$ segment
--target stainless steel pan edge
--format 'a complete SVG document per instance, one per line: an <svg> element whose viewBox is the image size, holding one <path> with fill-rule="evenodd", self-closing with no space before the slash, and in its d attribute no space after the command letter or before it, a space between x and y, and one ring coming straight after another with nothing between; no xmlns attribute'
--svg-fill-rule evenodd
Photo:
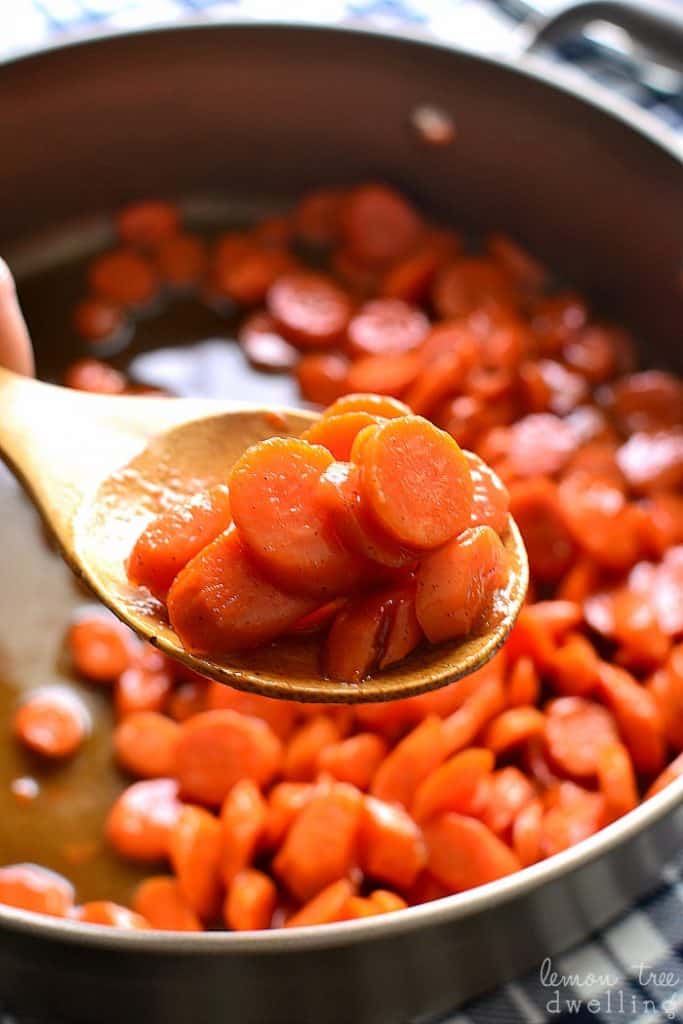
<svg viewBox="0 0 683 1024"><path fill-rule="evenodd" d="M679 360L683 301L678 284L683 246L683 170L679 146L673 136L645 115L541 61L496 61L446 48L360 32L288 27L206 25L77 44L13 62L0 68L0 130L15 142L0 166L0 246L18 242L46 224L63 222L146 192L184 194L193 183L220 193L252 185L263 190L279 169L283 196L320 182L384 174L425 198L439 194L438 212L518 231L573 276L597 282L610 303L627 294L636 322L651 325L644 357L651 362ZM681 847L683 782L676 785L583 845L507 880L386 918L287 933L178 935L131 934L92 929L0 908L0 999L27 1015L71 1021L212 1021L387 1024L437 1014L579 940L657 882L662 865ZM454 110L460 136L452 153L426 152L410 133L408 113L417 100L439 102ZM249 111L219 116L232 95L241 103L254 92ZM197 143L190 161L178 145L185 126ZM542 137L545 145L526 160L516 150ZM354 70L342 100L343 68ZM317 137L328 143L322 156L311 145ZM286 106L265 117L275 96ZM218 132L223 124L230 125L229 148ZM380 147L374 119L387 128ZM623 241L613 236L619 222L625 227ZM344 102L352 123L339 121Z"/></svg>

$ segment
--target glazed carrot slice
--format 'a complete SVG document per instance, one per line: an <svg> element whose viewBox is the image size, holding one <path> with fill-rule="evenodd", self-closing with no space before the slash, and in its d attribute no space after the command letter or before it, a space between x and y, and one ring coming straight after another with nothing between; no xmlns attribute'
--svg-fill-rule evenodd
<svg viewBox="0 0 683 1024"><path fill-rule="evenodd" d="M135 783L123 791L110 809L105 828L107 838L116 851L123 856L137 861L151 861L160 860L168 854L170 835L178 819L182 806L178 798L178 786L175 780L162 778Z"/></svg>
<svg viewBox="0 0 683 1024"><path fill-rule="evenodd" d="M352 305L348 296L332 279L324 274L300 270L283 274L276 279L268 291L267 307L285 338L294 344L306 348L329 347L340 341L351 317Z"/></svg>
<svg viewBox="0 0 683 1024"><path fill-rule="evenodd" d="M377 418L378 421L382 419L392 419L410 415L411 410L407 405L394 398L373 393L367 393L357 392L344 395L332 403L322 414L323 418L327 418L351 412L365 412Z"/></svg>
<svg viewBox="0 0 683 1024"><path fill-rule="evenodd" d="M147 711L162 711L171 693L173 682L171 674L167 668L149 669L142 665L134 664L120 675L115 684L114 691L115 708L118 717L122 718L133 713Z"/></svg>
<svg viewBox="0 0 683 1024"><path fill-rule="evenodd" d="M502 835L508 832L516 816L527 803L534 797L536 790L530 779L513 764L494 772L488 781L485 802L477 814L496 835Z"/></svg>
<svg viewBox="0 0 683 1024"><path fill-rule="evenodd" d="M605 801L602 794L589 791L570 783L562 783L555 801L546 812L543 818L541 834L541 849L544 857L549 857L570 847L596 833L605 823Z"/></svg>
<svg viewBox="0 0 683 1024"><path fill-rule="evenodd" d="M316 787L312 783L282 782L272 788L268 797L268 806L263 843L268 849L275 849L280 845L298 814L311 799L316 791Z"/></svg>
<svg viewBox="0 0 683 1024"><path fill-rule="evenodd" d="M420 417L408 416L382 424L364 446L361 453L361 475L363 495L378 522L398 542L415 548L430 549L444 543L469 525L473 488L468 463L456 442L448 435Z"/></svg>
<svg viewBox="0 0 683 1024"><path fill-rule="evenodd" d="M476 797L481 781L492 772L495 759L492 751L482 748L472 747L455 755L431 772L418 787L411 805L411 816L418 822L423 822L446 811L455 811L462 814L473 814L476 803Z"/></svg>
<svg viewBox="0 0 683 1024"><path fill-rule="evenodd" d="M73 919L86 924L114 927L121 929L134 930L143 930L149 928L150 924L143 915L111 901L92 901L74 908L68 916Z"/></svg>
<svg viewBox="0 0 683 1024"><path fill-rule="evenodd" d="M169 777L173 775L175 766L175 747L179 733L179 725L171 719L157 712L140 711L131 714L118 724L114 732L113 741L115 755L120 766L132 774L141 778Z"/></svg>
<svg viewBox="0 0 683 1024"><path fill-rule="evenodd" d="M308 598L287 593L269 582L247 553L237 532L232 528L218 537L198 554L178 575L169 591L167 605L170 622L186 648L199 653L217 654L262 646L272 641L315 607L315 602Z"/></svg>
<svg viewBox="0 0 683 1024"><path fill-rule="evenodd" d="M264 873L255 869L244 869L233 877L224 904L224 919L227 926L236 931L260 930L269 928L277 902L277 890L273 881Z"/></svg>
<svg viewBox="0 0 683 1024"><path fill-rule="evenodd" d="M359 580L360 565L339 542L333 528L330 515L320 502L317 495L321 476L333 461L331 454L322 447L296 439L273 438L249 448L234 466L230 480L230 494L233 516L242 541L263 566L266 572L282 586L322 599L337 596Z"/></svg>
<svg viewBox="0 0 683 1024"><path fill-rule="evenodd" d="M439 268L441 260L437 249L426 246L391 266L384 275L380 284L381 296L413 303L423 303L427 298L436 273Z"/></svg>
<svg viewBox="0 0 683 1024"><path fill-rule="evenodd" d="M416 609L416 589L414 579L410 579L405 585L395 588L390 599L391 603L389 627L378 663L378 669L383 670L407 657L425 638L417 618Z"/></svg>
<svg viewBox="0 0 683 1024"><path fill-rule="evenodd" d="M390 803L398 803L407 808L411 806L416 791L421 782L443 761L445 756L443 726L442 720L435 716L428 716L399 742L391 751L376 773L370 790L373 796Z"/></svg>
<svg viewBox="0 0 683 1024"><path fill-rule="evenodd" d="M508 528L509 492L489 466L471 452L465 451L464 454L469 466L473 487L471 526L490 526L498 535L503 535Z"/></svg>
<svg viewBox="0 0 683 1024"><path fill-rule="evenodd" d="M324 406L335 402L345 389L349 365L349 361L343 354L333 352L307 353L300 360L296 369L296 377L301 394L308 401Z"/></svg>
<svg viewBox="0 0 683 1024"><path fill-rule="evenodd" d="M372 797L365 798L359 838L359 864L365 875L403 890L410 888L426 863L426 850L420 829L404 809Z"/></svg>
<svg viewBox="0 0 683 1024"><path fill-rule="evenodd" d="M593 692L597 683L599 659L594 647L586 637L579 633L569 633L561 646L557 647L553 654L548 667L548 673L553 689L569 696L586 696Z"/></svg>
<svg viewBox="0 0 683 1024"><path fill-rule="evenodd" d="M557 582L571 565L576 551L575 543L567 527L564 507L560 500L556 485L547 478L539 477L533 479L517 481L510 485L510 513L516 521L522 535L527 550L532 576L542 582Z"/></svg>
<svg viewBox="0 0 683 1024"><path fill-rule="evenodd" d="M78 335L88 342L96 343L114 338L125 326L125 320L121 307L97 298L85 298L75 308L73 314L73 325Z"/></svg>
<svg viewBox="0 0 683 1024"><path fill-rule="evenodd" d="M310 899L331 883L348 875L357 861L357 845L363 805L363 795L354 787L341 783L333 783L327 790L315 795L302 809L291 826L273 863L274 873L300 902Z"/></svg>
<svg viewBox="0 0 683 1024"><path fill-rule="evenodd" d="M252 779L259 786L267 784L279 769L282 756L282 744L264 721L229 710L205 711L182 724L176 746L176 775L183 795L188 799L215 806L220 804L236 782L246 778Z"/></svg>
<svg viewBox="0 0 683 1024"><path fill-rule="evenodd" d="M526 867L539 861L542 857L542 826L544 810L542 800L538 798L532 798L519 811L515 817L512 827L512 846L522 866Z"/></svg>
<svg viewBox="0 0 683 1024"><path fill-rule="evenodd" d="M633 765L629 752L623 744L617 742L601 747L598 759L597 772L599 788L605 799L605 816L607 822L614 821L636 807L639 801L639 797Z"/></svg>
<svg viewBox="0 0 683 1024"><path fill-rule="evenodd" d="M164 713L179 723L207 709L207 696L208 684L206 680L198 678L183 681L168 695L163 707Z"/></svg>
<svg viewBox="0 0 683 1024"><path fill-rule="evenodd" d="M241 326L238 335L239 344L248 361L255 367L266 372L278 373L294 369L299 359L299 351L284 339L278 331L274 318L265 312L256 312L246 319Z"/></svg>
<svg viewBox="0 0 683 1024"><path fill-rule="evenodd" d="M427 637L433 644L468 634L479 627L492 602L496 590L505 584L508 572L506 552L497 534L488 525L465 530L457 537L438 550L425 556L417 571L416 611L419 623Z"/></svg>
<svg viewBox="0 0 683 1024"><path fill-rule="evenodd" d="M384 889L377 889L372 892L368 898L376 913L386 913L404 909L408 906L407 902L399 895L391 891Z"/></svg>
<svg viewBox="0 0 683 1024"><path fill-rule="evenodd" d="M346 190L326 187L309 193L300 200L294 211L294 229L297 236L305 245L321 248L332 246L339 236L342 207L346 197Z"/></svg>
<svg viewBox="0 0 683 1024"><path fill-rule="evenodd" d="M346 379L346 387L353 391L369 391L385 396L402 397L414 383L421 371L421 360L419 354L412 351L390 355L371 355L357 360L349 368Z"/></svg>
<svg viewBox="0 0 683 1024"><path fill-rule="evenodd" d="M295 781L312 781L317 775L320 755L326 748L339 741L341 737L339 726L329 714L316 713L307 721L301 724L289 739L284 753L282 773L285 778Z"/></svg>
<svg viewBox="0 0 683 1024"><path fill-rule="evenodd" d="M407 255L419 239L422 227L419 216L405 199L397 192L383 185L364 185L351 191L343 206L341 222L342 236L348 249L361 264L374 268L386 267Z"/></svg>
<svg viewBox="0 0 683 1024"><path fill-rule="evenodd" d="M211 681L208 685L206 700L206 710L230 710L262 719L282 741L286 740L292 731L297 715L296 705L292 702L264 697L260 695L238 690L221 683Z"/></svg>
<svg viewBox="0 0 683 1024"><path fill-rule="evenodd" d="M552 701L546 706L545 741L547 750L552 760L559 770L577 779L595 777L597 770L598 760L601 748L616 741L618 736L614 717L606 708L596 702L579 697L564 697Z"/></svg>
<svg viewBox="0 0 683 1024"><path fill-rule="evenodd" d="M349 322L347 329L347 339L352 355L394 355L406 352L417 348L426 336L430 323L420 309L398 299L376 299L363 305Z"/></svg>
<svg viewBox="0 0 683 1024"><path fill-rule="evenodd" d="M508 677L506 691L507 704L512 707L520 707L537 704L540 693L540 680L533 661L529 656L521 656L515 662Z"/></svg>
<svg viewBox="0 0 683 1024"><path fill-rule="evenodd" d="M23 745L47 758L64 758L73 755L83 743L90 729L90 719L87 709L76 693L61 685L43 687L29 695L15 713L12 725L14 734Z"/></svg>
<svg viewBox="0 0 683 1024"><path fill-rule="evenodd" d="M489 723L485 733L484 740L486 746L497 755L508 751L529 739L544 734L545 726L545 716L537 708L530 706L518 706L506 710Z"/></svg>
<svg viewBox="0 0 683 1024"><path fill-rule="evenodd" d="M505 705L505 693L501 677L497 674L483 674L477 687L466 697L461 706L446 718L443 723L443 734L447 756L465 748L473 741L482 728L493 718L502 711Z"/></svg>
<svg viewBox="0 0 683 1024"><path fill-rule="evenodd" d="M202 240L197 236L186 233L165 240L159 247L157 253L157 264L162 280L173 287L184 288L196 285L204 275L207 265L207 255L205 246Z"/></svg>
<svg viewBox="0 0 683 1024"><path fill-rule="evenodd" d="M324 747L320 752L318 759L318 769L330 775L339 781L347 782L365 791L370 785L377 769L387 755L388 746L382 738L370 732L359 732L354 735Z"/></svg>
<svg viewBox="0 0 683 1024"><path fill-rule="evenodd" d="M380 423L380 419L369 413L359 411L344 413L334 417L326 416L321 418L301 435L301 439L313 445L321 445L331 453L335 460L343 462L349 461L353 442L359 432L367 426Z"/></svg>
<svg viewBox="0 0 683 1024"><path fill-rule="evenodd" d="M202 930L202 925L198 916L185 900L177 880L170 876L153 876L144 880L138 885L133 898L134 909L155 929L172 931L197 932Z"/></svg>
<svg viewBox="0 0 683 1024"><path fill-rule="evenodd" d="M242 779L234 785L224 800L221 810L220 818L223 831L223 841L221 861L221 872L224 883L229 886L238 873L250 865L252 858L265 829L268 815L267 804L258 786L250 779Z"/></svg>
<svg viewBox="0 0 683 1024"><path fill-rule="evenodd" d="M151 262L138 253L131 249L122 248L105 254L94 260L90 265L88 273L88 282L95 295L104 300L126 308L145 306L157 295L159 284L158 275Z"/></svg>
<svg viewBox="0 0 683 1024"><path fill-rule="evenodd" d="M356 920L375 915L379 912L375 904L374 905L368 897L352 896L347 902L344 908L343 916L342 920Z"/></svg>
<svg viewBox="0 0 683 1024"><path fill-rule="evenodd" d="M338 598L334 600L326 603L296 622L291 628L290 633L293 635L310 635L322 632L328 628L336 615L346 604L346 598Z"/></svg>
<svg viewBox="0 0 683 1024"><path fill-rule="evenodd" d="M497 303L507 306L514 306L517 297L507 274L498 264L484 258L470 257L459 259L443 268L435 280L432 295L434 305L440 317L446 320L452 320L467 316L488 303Z"/></svg>
<svg viewBox="0 0 683 1024"><path fill-rule="evenodd" d="M145 200L124 206L117 215L116 222L117 231L123 242L144 249L154 249L175 235L179 228L179 214L177 208L171 203L153 200Z"/></svg>
<svg viewBox="0 0 683 1024"><path fill-rule="evenodd" d="M449 812L427 823L423 829L428 852L427 866L432 875L451 892L458 892L490 882L510 874L520 868L520 863L513 851L485 825L476 819Z"/></svg>
<svg viewBox="0 0 683 1024"><path fill-rule="evenodd" d="M647 799L655 795L683 774L683 753L677 756L657 777L648 790L645 797Z"/></svg>
<svg viewBox="0 0 683 1024"><path fill-rule="evenodd" d="M103 612L82 615L70 628L67 637L67 642L72 661L77 672L90 681L101 683L110 683L130 666L135 649L131 632L113 617Z"/></svg>
<svg viewBox="0 0 683 1024"><path fill-rule="evenodd" d="M209 920L216 916L220 905L221 889L220 867L223 838L223 831L217 818L204 809L190 805L184 805L169 837L169 856L177 879L180 892L192 910L203 920Z"/></svg>
<svg viewBox="0 0 683 1024"><path fill-rule="evenodd" d="M664 766L666 749L661 715L653 695L644 687L639 685L631 674L616 666L601 662L598 669L598 692L612 710L622 737L632 758L636 770L645 774L657 775Z"/></svg>
<svg viewBox="0 0 683 1024"><path fill-rule="evenodd" d="M131 582L147 587L160 600L165 600L171 584L182 568L205 547L229 526L231 521L228 485L218 485L207 492L199 494L161 514L147 525L136 542L127 563L127 573Z"/></svg>
<svg viewBox="0 0 683 1024"><path fill-rule="evenodd" d="M74 898L74 889L69 881L57 873L32 863L23 863L0 867L0 904L34 912L59 917L67 916L73 906Z"/></svg>
<svg viewBox="0 0 683 1024"><path fill-rule="evenodd" d="M328 467L321 477L317 496L322 506L329 512L335 529L344 544L363 558L392 568L406 567L415 563L415 552L403 546L385 532L375 519L363 499L359 469L350 462L335 462ZM358 442L363 440L364 428L353 443L352 455L358 454Z"/></svg>
<svg viewBox="0 0 683 1024"><path fill-rule="evenodd" d="M286 921L285 928L300 927L330 923L344 919L346 906L356 890L354 884L346 878L342 878L326 887L309 901Z"/></svg>
<svg viewBox="0 0 683 1024"><path fill-rule="evenodd" d="M225 296L243 306L254 306L264 302L272 286L285 274L289 273L294 263L293 257L283 249L266 247L253 238L248 238L242 242L241 250L228 257L225 247L217 253L212 269L212 284L215 291L221 296Z"/></svg>

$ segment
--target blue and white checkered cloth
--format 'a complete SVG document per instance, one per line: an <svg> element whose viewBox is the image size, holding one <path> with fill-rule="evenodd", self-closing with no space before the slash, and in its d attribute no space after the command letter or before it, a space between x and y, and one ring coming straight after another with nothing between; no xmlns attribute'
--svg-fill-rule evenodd
<svg viewBox="0 0 683 1024"><path fill-rule="evenodd" d="M508 984L454 1012L442 1024L658 1024L683 1021L683 850L679 860L664 871L659 888L604 930L563 955L546 961L525 977ZM0 58L38 48L58 38L179 21L189 16L218 20L283 18L282 0L0 0ZM481 49L503 53L511 51L510 39L527 17L532 20L555 6L554 0L302 0L291 0L286 9L289 17L331 24L351 17L388 30L411 25L446 41L456 40ZM588 74L620 92L683 132L683 74L647 63L619 31L603 27L564 43L557 57L570 60ZM0 1024L16 1024L0 1013Z"/></svg>

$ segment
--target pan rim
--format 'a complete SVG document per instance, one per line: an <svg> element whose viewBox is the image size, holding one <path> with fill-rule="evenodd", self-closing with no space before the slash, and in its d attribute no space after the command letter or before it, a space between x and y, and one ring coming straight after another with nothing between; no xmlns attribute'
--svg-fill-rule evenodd
<svg viewBox="0 0 683 1024"><path fill-rule="evenodd" d="M43 939L125 952L196 955L275 954L339 947L406 934L425 926L454 922L517 899L549 883L571 875L623 843L635 838L683 804L683 777L617 821L572 848L507 877L474 889L387 915L326 925L248 933L222 932L197 933L125 931L46 916L0 905L0 927ZM485 54L476 49L439 41L412 29L384 30L354 23L331 26L296 20L257 21L243 18L209 21L200 17L136 29L122 29L47 43L37 49L12 55L0 62L0 74L72 51L116 45L131 38L200 33L278 31L285 35L305 31L314 34L370 38L386 43L438 51L522 76L579 101L613 121L617 121L666 154L683 169L683 146L675 133L655 117L574 70L534 54L509 56Z"/></svg>

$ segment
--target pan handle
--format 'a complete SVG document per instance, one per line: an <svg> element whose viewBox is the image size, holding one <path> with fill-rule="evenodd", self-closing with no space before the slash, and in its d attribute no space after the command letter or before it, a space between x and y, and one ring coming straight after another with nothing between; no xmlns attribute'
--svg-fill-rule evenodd
<svg viewBox="0 0 683 1024"><path fill-rule="evenodd" d="M592 22L599 20L609 22L622 28L636 41L666 63L678 67L683 67L683 4L678 0L580 0L549 16L534 29L533 37L527 47L528 51L555 44L572 32L579 31Z"/></svg>

